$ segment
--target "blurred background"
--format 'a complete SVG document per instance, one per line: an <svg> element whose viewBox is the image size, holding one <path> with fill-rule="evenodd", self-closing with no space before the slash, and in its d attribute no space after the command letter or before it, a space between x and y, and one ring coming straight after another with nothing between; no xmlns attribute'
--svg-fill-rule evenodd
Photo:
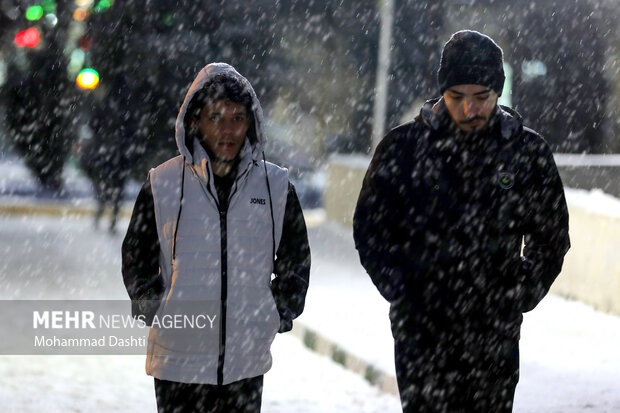
<svg viewBox="0 0 620 413"><path fill-rule="evenodd" d="M620 151L620 142L616 137L620 129L620 43L618 2L613 0L538 1L518 2L507 0L398 0L282 1L86 0L0 0L0 148L3 158L18 157L37 180L37 191L50 196L75 196L80 189L67 187L65 170L74 166L86 174L99 198L116 199L127 182L144 180L148 169L175 155L174 124L179 106L193 77L207 62L224 61L233 65L253 83L265 109L269 124L270 145L267 154L272 160L292 168L307 206L321 206L320 179L309 179L309 174L321 168L332 153L369 154L382 132L414 117L423 102L437 95L435 79L441 48L452 32L465 28L480 30L498 41L505 53L507 83L502 102L522 114L527 125L542 133L557 153L604 154ZM2 192L15 194L26 189L3 184Z"/></svg>
<svg viewBox="0 0 620 413"><path fill-rule="evenodd" d="M620 380L620 257L620 0L251 0L0 0L0 299L127 299L120 273L120 246L135 198L150 169L177 154L173 124L189 85L203 65L220 60L231 64L253 84L265 110L268 140L266 158L289 168L308 221L313 266L306 308L291 335L277 338L274 371L265 377L265 412L398 412L387 303L380 297L359 263L350 230L353 209L372 150L386 131L415 117L424 101L437 96L436 74L443 45L456 30L475 29L491 36L504 50L506 83L501 103L519 111L528 126L540 132L552 147L567 192L572 248L550 297L526 317L522 333L522 378L517 391L515 412L620 412L617 384ZM113 356L0 356L0 407L16 411L124 411L154 411L152 380L143 374L143 357ZM328 357L316 360L309 350Z"/></svg>

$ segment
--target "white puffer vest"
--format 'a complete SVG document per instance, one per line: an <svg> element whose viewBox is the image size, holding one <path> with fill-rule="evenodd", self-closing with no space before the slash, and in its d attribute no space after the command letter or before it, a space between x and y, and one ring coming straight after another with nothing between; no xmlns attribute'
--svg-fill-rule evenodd
<svg viewBox="0 0 620 413"><path fill-rule="evenodd" d="M212 329L196 330L150 328L146 369L147 373L160 379L189 383L226 384L266 373L272 365L270 346L279 328L280 319L270 287L274 257L280 240L288 190L288 171L273 164L253 160L250 145L246 140L236 180L230 192L228 210L220 212L217 203L217 196L206 154L198 144L193 163L186 162L184 157L178 156L152 170L150 174L160 248L160 270L163 277L165 289L158 315L162 316L190 306L199 306L215 318ZM268 184L265 175L265 165L268 176Z"/></svg>

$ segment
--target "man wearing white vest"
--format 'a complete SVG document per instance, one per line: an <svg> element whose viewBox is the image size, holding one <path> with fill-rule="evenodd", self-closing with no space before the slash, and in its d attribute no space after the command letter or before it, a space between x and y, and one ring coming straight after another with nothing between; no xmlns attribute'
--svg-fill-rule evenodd
<svg viewBox="0 0 620 413"><path fill-rule="evenodd" d="M265 161L263 149L265 143L262 109L251 84L230 65L215 62L203 68L190 87L176 121L176 141L180 155L151 170L138 196L122 249L124 282L132 302L132 313L151 325L145 371L154 377L158 411L231 412L260 412L263 376L272 366L270 347L276 333L291 330L293 319L302 313L309 279L310 253L302 211L293 185L289 182L287 170ZM182 314L182 323L171 328L163 321ZM197 321L188 328L188 320Z"/></svg>

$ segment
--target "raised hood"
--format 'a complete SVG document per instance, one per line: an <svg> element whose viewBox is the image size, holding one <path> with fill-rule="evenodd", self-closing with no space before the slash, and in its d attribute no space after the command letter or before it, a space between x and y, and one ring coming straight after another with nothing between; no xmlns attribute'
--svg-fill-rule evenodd
<svg viewBox="0 0 620 413"><path fill-rule="evenodd" d="M193 163L193 151L187 146L184 119L190 103L196 93L201 90L206 83L215 75L224 73L239 79L244 86L249 90L252 98L252 111L254 116L256 136L256 140L250 142L252 149L252 155L253 159L257 160L265 145L266 141L263 130L263 113L262 108L254 90L249 81L235 70L231 65L224 63L211 63L204 67L198 74L192 83L187 93L177 116L175 137L178 149L181 155L183 155L189 163Z"/></svg>

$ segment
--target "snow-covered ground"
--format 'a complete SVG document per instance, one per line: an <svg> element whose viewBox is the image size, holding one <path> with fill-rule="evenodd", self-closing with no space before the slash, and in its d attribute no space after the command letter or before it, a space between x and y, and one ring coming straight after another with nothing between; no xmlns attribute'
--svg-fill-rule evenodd
<svg viewBox="0 0 620 413"><path fill-rule="evenodd" d="M599 313L584 305L549 295L534 312L526 314L521 339L521 380L517 388L515 413L545 412L554 413L601 412L620 412L620 318ZM0 216L0 299L124 299L126 295L120 274L120 246L127 221L123 221L117 236L93 231L91 221L83 218L67 218ZM152 379L144 374L144 358L140 356L0 356L0 405L3 411L114 411L154 411L154 395ZM322 224L310 229L313 265L306 309L299 321L389 374L393 374L392 341L387 314L389 306L380 296L359 264L354 248L350 230L331 224ZM309 352L297 339L289 335L277 336L273 347L274 367L265 377L264 412L399 412L398 398L380 393L361 378L328 359Z"/></svg>
<svg viewBox="0 0 620 413"><path fill-rule="evenodd" d="M65 219L38 217L0 217L0 299L122 299L126 297L120 273L120 246L123 235L111 236L103 232L93 232L90 220L81 218ZM43 410L54 412L81 411L108 412L125 411L148 412L155 411L153 380L144 373L144 356L0 356L0 411L33 412ZM273 346L274 366L265 378L263 412L398 412L400 403L396 397L382 393L359 376L346 370L329 359L312 353L296 338L289 334L277 336Z"/></svg>
<svg viewBox="0 0 620 413"><path fill-rule="evenodd" d="M590 412L603 413L620 412L620 318L600 313L581 303L566 300L549 294L535 310L525 314L521 337L521 363L520 380L515 397L515 413L565 413ZM309 231L313 255L313 265L306 309L299 321L389 374L394 374L393 359L393 345L388 318L389 305L381 297L359 263L354 247L350 230L334 224L325 224Z"/></svg>
<svg viewBox="0 0 620 413"><path fill-rule="evenodd" d="M144 373L144 356L0 356L0 409L4 412L144 412L156 412L153 379ZM299 340L289 335L280 335L276 339L272 348L274 363L271 371L264 378L263 413L378 413L399 412L399 398L381 393L362 378L334 363L328 358L316 355L304 347Z"/></svg>
<svg viewBox="0 0 620 413"><path fill-rule="evenodd" d="M515 412L549 412L566 413L589 412L604 413L620 412L620 318L600 313L583 304L562 299L556 296L548 296L534 311L525 314L521 337L521 378L515 395Z"/></svg>

